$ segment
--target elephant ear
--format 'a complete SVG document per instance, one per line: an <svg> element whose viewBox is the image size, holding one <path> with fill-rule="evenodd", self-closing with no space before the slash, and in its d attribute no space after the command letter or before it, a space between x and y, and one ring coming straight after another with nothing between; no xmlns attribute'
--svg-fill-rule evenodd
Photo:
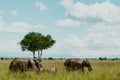
<svg viewBox="0 0 120 80"><path fill-rule="evenodd" d="M34 59L35 64L38 70L41 70L39 69L43 67L42 66L39 61L40 60Z"/></svg>
<svg viewBox="0 0 120 80"><path fill-rule="evenodd" d="M34 63L33 59L29 59L28 62L28 68L35 68L35 61Z"/></svg>

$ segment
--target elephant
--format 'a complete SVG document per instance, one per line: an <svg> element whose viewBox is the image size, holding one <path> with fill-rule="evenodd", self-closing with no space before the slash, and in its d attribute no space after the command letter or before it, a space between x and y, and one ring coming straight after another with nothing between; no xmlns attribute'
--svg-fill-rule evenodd
<svg viewBox="0 0 120 80"><path fill-rule="evenodd" d="M84 71L84 67L88 67L88 70L91 71L92 71L92 67L89 61L87 60L83 60L81 63L78 59L70 58L66 60L64 64L64 66L65 66L67 71L73 71L80 70Z"/></svg>
<svg viewBox="0 0 120 80"><path fill-rule="evenodd" d="M9 66L9 70L11 71L15 71L13 72L18 71L25 71L32 70L41 71L39 70L43 67L42 66L38 60L33 58L34 59L30 58L26 59L20 58L14 58L11 62Z"/></svg>

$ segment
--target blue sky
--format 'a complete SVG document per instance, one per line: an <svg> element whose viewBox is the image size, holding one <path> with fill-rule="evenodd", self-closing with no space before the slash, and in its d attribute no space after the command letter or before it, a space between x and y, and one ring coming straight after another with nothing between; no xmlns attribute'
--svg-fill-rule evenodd
<svg viewBox="0 0 120 80"><path fill-rule="evenodd" d="M53 0L55 1L47 0L4 0L0 0L0 38L1 36L0 43L0 56L3 57L32 57L32 53L27 51L23 52L22 53L21 48L18 43L24 36L26 34L31 31L38 32L42 33L44 35L48 35L48 34L52 36L52 38L56 40L56 44L52 47L48 49L43 51L43 57L53 57L57 58L62 57L76 57L80 58L103 57L120 57L120 35L119 37L120 31L120 0Z"/></svg>

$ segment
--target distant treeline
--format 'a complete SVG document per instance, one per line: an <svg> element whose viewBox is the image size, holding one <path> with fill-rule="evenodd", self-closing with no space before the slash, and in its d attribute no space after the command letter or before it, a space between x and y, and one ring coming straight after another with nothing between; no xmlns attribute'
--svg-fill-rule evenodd
<svg viewBox="0 0 120 80"><path fill-rule="evenodd" d="M110 58L104 57L101 57L97 58L75 58L81 60L87 60L85 59L90 60L120 60L120 58ZM43 60L65 60L69 58L56 58L50 57L48 58L43 58ZM8 60L13 59L13 58L0 57L0 60Z"/></svg>

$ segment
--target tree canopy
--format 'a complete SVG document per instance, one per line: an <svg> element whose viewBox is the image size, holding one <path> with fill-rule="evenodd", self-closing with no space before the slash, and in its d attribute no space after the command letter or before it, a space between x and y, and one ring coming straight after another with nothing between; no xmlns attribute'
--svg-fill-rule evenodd
<svg viewBox="0 0 120 80"><path fill-rule="evenodd" d="M33 56L35 59L35 51L38 51L38 58L41 59L42 59L42 51L45 49L47 49L54 45L54 44L56 41L52 39L53 38L49 35L47 35L45 36L38 32L29 32L29 33L24 36L24 37L20 42L21 47L23 51L27 50L33 52Z"/></svg>

